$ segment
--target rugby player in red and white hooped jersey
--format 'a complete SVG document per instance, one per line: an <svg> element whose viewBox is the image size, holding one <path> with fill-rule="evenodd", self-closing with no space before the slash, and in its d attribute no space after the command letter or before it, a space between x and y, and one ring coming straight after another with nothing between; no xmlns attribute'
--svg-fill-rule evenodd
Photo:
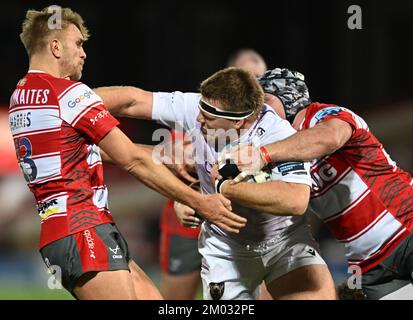
<svg viewBox="0 0 413 320"><path fill-rule="evenodd" d="M413 223L413 180L411 175L397 166L371 131L365 121L359 116L347 108L333 104L311 103L303 75L284 69L275 69L266 73L259 81L267 94L267 103L271 104L280 115L288 119L299 132L283 141L268 145L260 149L245 145L231 151L231 156L243 172L236 181L241 180L244 175L250 174L268 162L276 162L296 160L313 160L311 169L313 184L309 208L322 219L340 243L344 244L349 265L360 267L362 274L362 287L368 299L413 299L412 273L413 269L412 233ZM246 154L252 155L247 159Z"/></svg>
<svg viewBox="0 0 413 320"><path fill-rule="evenodd" d="M118 122L110 115L99 96L83 83L77 82L81 77L83 65L86 57L82 44L87 40L88 32L80 15L67 8L60 8L61 18L61 28L49 29L48 24L54 11L46 8L41 11L28 10L23 26L23 31L20 36L29 56L29 71L19 82L10 100L9 121L20 166L30 189L35 197L41 222L40 249L46 265L61 268L63 286L79 299L162 299L161 295L147 276L130 258L126 242L115 225L107 203L108 192L103 179L102 159L115 163L158 192L187 204L196 206L201 215L210 216L230 232L236 232L245 225L245 220L229 211L230 201L222 197L207 197L196 192L177 179L164 165L154 162L151 151L133 144L123 132L117 128ZM211 210L210 201L219 209Z"/></svg>

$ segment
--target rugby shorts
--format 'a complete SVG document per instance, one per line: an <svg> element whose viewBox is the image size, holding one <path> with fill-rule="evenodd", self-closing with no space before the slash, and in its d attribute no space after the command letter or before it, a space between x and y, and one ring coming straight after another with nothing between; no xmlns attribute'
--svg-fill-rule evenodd
<svg viewBox="0 0 413 320"><path fill-rule="evenodd" d="M311 265L325 265L324 261L320 255L318 245L312 237L308 224L301 223L288 227L289 231L268 241L257 244L242 245L230 238L219 234L203 223L199 239L199 252L203 255L201 270L201 275L203 287L203 300L258 300L260 292L260 284L264 281L268 284L280 277L300 267Z"/></svg>
<svg viewBox="0 0 413 320"><path fill-rule="evenodd" d="M201 266L201 261L202 257L198 251L198 239L177 234L163 230L161 231L160 252L160 260L161 270L165 273L172 275L184 275L196 271L200 272Z"/></svg>
<svg viewBox="0 0 413 320"><path fill-rule="evenodd" d="M61 272L61 282L63 287L73 294L73 290L81 276L88 272L97 271L129 270L128 264L130 257L127 243L116 226L115 224L108 223L99 225L57 240L41 248L40 252L44 261L49 269L55 271L57 267Z"/></svg>
<svg viewBox="0 0 413 320"><path fill-rule="evenodd" d="M410 233L385 259L373 268L362 274L361 281L362 290L366 295L367 299L372 300L413 300L413 233Z"/></svg>

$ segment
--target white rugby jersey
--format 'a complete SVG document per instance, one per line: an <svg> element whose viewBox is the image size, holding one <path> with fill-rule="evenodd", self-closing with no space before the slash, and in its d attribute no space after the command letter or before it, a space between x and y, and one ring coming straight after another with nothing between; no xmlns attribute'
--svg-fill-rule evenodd
<svg viewBox="0 0 413 320"><path fill-rule="evenodd" d="M197 174L200 180L202 192L206 194L215 193L215 189L210 180L210 171L218 157L218 153L206 141L200 129L201 125L196 119L199 113L198 105L202 95L195 93L184 93L180 92L166 93L154 93L152 118L169 127L174 127L174 123L178 123L181 128L190 135L195 152ZM242 229L239 234L228 234L214 225L208 223L207 226L219 234L236 239L240 243L257 243L271 239L283 232L290 226L303 220L304 217L278 216L244 207L233 202L233 211L248 219L246 227ZM296 132L287 121L281 119L270 107L265 106L257 120L246 132L242 134L238 141L234 141L232 145L239 143L251 143L258 147L287 138ZM279 163L271 169L271 181L279 180L294 183L301 183L311 186L311 181L308 162L289 162Z"/></svg>

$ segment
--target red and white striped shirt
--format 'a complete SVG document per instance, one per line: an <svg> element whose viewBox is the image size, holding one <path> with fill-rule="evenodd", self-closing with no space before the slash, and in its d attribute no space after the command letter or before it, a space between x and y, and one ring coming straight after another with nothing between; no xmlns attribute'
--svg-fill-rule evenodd
<svg viewBox="0 0 413 320"><path fill-rule="evenodd" d="M169 233L174 235L178 235L195 239L197 239L199 235L200 231L200 227L195 228L191 228L185 227L181 224L174 210L174 200L168 199L164 205L162 210L160 222L160 228L163 233ZM185 133L171 129L171 142L175 142L177 140L183 140L185 137ZM192 160L191 158L187 160Z"/></svg>
<svg viewBox="0 0 413 320"><path fill-rule="evenodd" d="M40 248L56 240L99 224L113 222L107 203L107 189L104 183L102 162L97 144L118 122L106 109L100 97L88 87L82 83L54 77L41 71L31 71L19 82L10 100L9 115L9 122L15 144L18 161L29 188L35 197L41 222Z"/></svg>
<svg viewBox="0 0 413 320"><path fill-rule="evenodd" d="M338 240L343 243L346 249L346 256L350 265L359 265L364 272L372 268L386 257L412 230L413 216L413 180L410 174L397 167L396 163L391 160L381 144L371 132L363 119L348 109L334 105L312 103L307 109L300 129L305 129L313 127L318 123L334 118L342 120L350 124L353 130L352 136L343 147L334 153L317 160L312 163L311 171L313 184L310 207L326 224Z"/></svg>

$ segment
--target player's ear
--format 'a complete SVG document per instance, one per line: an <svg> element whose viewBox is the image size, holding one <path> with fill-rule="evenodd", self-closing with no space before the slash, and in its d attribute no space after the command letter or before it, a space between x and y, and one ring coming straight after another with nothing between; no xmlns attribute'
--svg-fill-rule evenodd
<svg viewBox="0 0 413 320"><path fill-rule="evenodd" d="M267 93L265 93L264 100L264 102L274 109L274 110L282 119L286 119L286 115L283 103L281 101L277 96Z"/></svg>
<svg viewBox="0 0 413 320"><path fill-rule="evenodd" d="M243 120L238 120L234 122L234 128L238 130L241 129L245 122L244 118Z"/></svg>
<svg viewBox="0 0 413 320"><path fill-rule="evenodd" d="M49 42L50 49L55 58L61 58L62 54L62 44L59 40L55 39L54 39Z"/></svg>

